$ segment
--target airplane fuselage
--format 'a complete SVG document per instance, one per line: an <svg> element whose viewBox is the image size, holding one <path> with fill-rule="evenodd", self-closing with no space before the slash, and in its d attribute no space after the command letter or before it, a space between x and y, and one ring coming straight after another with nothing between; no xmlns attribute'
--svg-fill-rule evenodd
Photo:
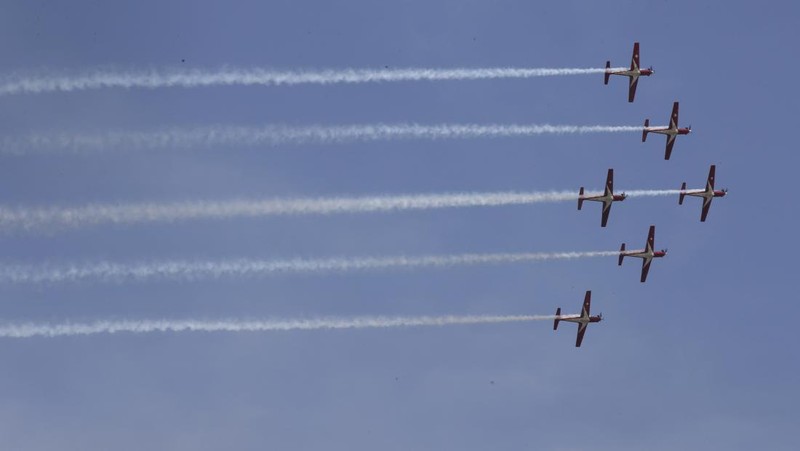
<svg viewBox="0 0 800 451"><path fill-rule="evenodd" d="M649 69L635 69L631 70L626 68L625 70L615 71L607 71L606 73L610 75L614 75L627 76L635 79L641 76L648 76L652 75L653 71Z"/></svg>
<svg viewBox="0 0 800 451"><path fill-rule="evenodd" d="M602 317L599 315L591 316L569 315L565 315L557 317L561 321L583 324L594 323L602 321Z"/></svg>
<svg viewBox="0 0 800 451"><path fill-rule="evenodd" d="M637 250L620 252L622 256L628 257L641 258L647 260L651 260L654 258L660 258L665 256L666 252L662 250L660 251L655 251L651 249L646 249L642 250Z"/></svg>
<svg viewBox="0 0 800 451"><path fill-rule="evenodd" d="M616 195L608 194L593 196L583 196L581 200L588 201L593 201L605 203L612 202L620 201L624 201L627 196L623 194Z"/></svg>
<svg viewBox="0 0 800 451"><path fill-rule="evenodd" d="M680 135L687 135L691 133L691 129L687 128L683 128L673 127L672 128L666 127L645 127L645 130L649 133L653 133L666 135L672 137Z"/></svg>
<svg viewBox="0 0 800 451"><path fill-rule="evenodd" d="M705 189L707 190L698 190L684 191L679 193L688 196L699 197L707 199L719 197L723 197L727 194L725 191L717 190Z"/></svg>

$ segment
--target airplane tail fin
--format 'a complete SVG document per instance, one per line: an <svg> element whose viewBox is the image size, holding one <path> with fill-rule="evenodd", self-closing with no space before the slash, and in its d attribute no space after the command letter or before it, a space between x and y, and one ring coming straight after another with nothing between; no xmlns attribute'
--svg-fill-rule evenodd
<svg viewBox="0 0 800 451"><path fill-rule="evenodd" d="M647 137L648 133L647 127L649 127L649 119L645 119L643 132L642 135L642 142L646 142Z"/></svg>
<svg viewBox="0 0 800 451"><path fill-rule="evenodd" d="M681 191L679 195L679 205L683 205L682 204L684 200L685 196L686 185L687 186L686 182L683 182L681 186Z"/></svg>
<svg viewBox="0 0 800 451"><path fill-rule="evenodd" d="M583 200L584 191L584 187L580 187L579 193L578 206L578 210L581 210L584 199Z"/></svg>
<svg viewBox="0 0 800 451"><path fill-rule="evenodd" d="M611 65L610 61L607 61L606 64L605 69L606 67L606 71L604 75L604 84L607 85L609 81L610 75L609 68L610 70Z"/></svg>
<svg viewBox="0 0 800 451"><path fill-rule="evenodd" d="M621 266L625 255L622 253L626 250L626 246L625 243L622 243L620 250L620 254L618 258L618 266Z"/></svg>
<svg viewBox="0 0 800 451"><path fill-rule="evenodd" d="M561 312L561 308L559 307L557 310L555 315L556 317L554 321L554 325L553 330L557 330L559 324Z"/></svg>

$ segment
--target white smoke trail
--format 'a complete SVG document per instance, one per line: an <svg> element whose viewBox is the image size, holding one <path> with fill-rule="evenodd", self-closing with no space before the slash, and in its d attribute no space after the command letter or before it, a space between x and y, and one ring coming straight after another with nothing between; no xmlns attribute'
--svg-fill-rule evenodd
<svg viewBox="0 0 800 451"><path fill-rule="evenodd" d="M319 85L416 81L438 81L525 78L605 73L605 68L500 68L462 68L444 69L422 68L374 69L334 69L315 71L279 71L260 68L247 69L225 68L217 70L168 70L122 71L99 70L77 75L8 76L0 80L0 95L31 93L66 92L107 88L145 88L149 89L173 87L187 88L236 85L287 86L303 84L315 84Z"/></svg>
<svg viewBox="0 0 800 451"><path fill-rule="evenodd" d="M106 223L125 224L183 221L197 219L214 219L244 217L260 217L294 215L323 215L345 213L363 213L452 208L515 205L572 200L577 199L577 192L518 192L454 193L359 197L308 198L284 199L207 201L167 203L108 204L92 204L80 207L18 208L0 207L0 229L41 229L51 227L79 227Z"/></svg>
<svg viewBox="0 0 800 451"><path fill-rule="evenodd" d="M294 144L324 144L406 139L425 139L430 140L532 136L546 134L564 135L569 134L641 132L642 126L634 126L522 124L444 124L432 125L408 124L369 124L333 126L300 126L270 125L259 127L229 126L207 126L185 129L166 129L148 132L111 132L103 134L40 134L23 137L4 137L0 143L0 153L14 155L63 151L77 153L103 152L114 150L132 150L143 151L159 149L186 149L237 146L249 147Z"/></svg>
<svg viewBox="0 0 800 451"><path fill-rule="evenodd" d="M674 189L669 190L639 190L623 191L630 197L645 197L668 196L680 194L680 190Z"/></svg>
<svg viewBox="0 0 800 451"><path fill-rule="evenodd" d="M575 191L551 191L547 192L513 192L457 193L356 197L310 198L253 200L203 201L167 203L93 204L80 207L17 208L0 206L0 230L6 231L20 229L29 230L63 228L75 228L103 224L128 224L183 221L201 219L226 219L242 217L262 217L296 215L322 215L348 213L363 213L454 208L523 205L577 200L578 196ZM626 193L632 197L676 195L680 190L635 190ZM587 192L587 196L599 194Z"/></svg>
<svg viewBox="0 0 800 451"><path fill-rule="evenodd" d="M0 326L0 338L17 338L75 336L124 333L185 332L257 332L307 330L390 328L507 323L552 320L556 316L524 315L508 316L463 316L381 317L331 318L289 320L285 319L267 320L149 320L101 321L86 323L39 324L35 323L5 324Z"/></svg>
<svg viewBox="0 0 800 451"><path fill-rule="evenodd" d="M457 266L511 263L610 256L617 256L619 251L594 251L588 252L532 253L459 254L410 257L401 256L387 257L269 260L242 259L217 261L173 261L138 263L121 263L103 262L92 264L56 266L0 265L0 283L24 283L28 284L45 283L78 282L86 280L109 281L182 280L215 279L227 277L263 277L281 274L310 273L321 273L380 270L385 269L442 268Z"/></svg>

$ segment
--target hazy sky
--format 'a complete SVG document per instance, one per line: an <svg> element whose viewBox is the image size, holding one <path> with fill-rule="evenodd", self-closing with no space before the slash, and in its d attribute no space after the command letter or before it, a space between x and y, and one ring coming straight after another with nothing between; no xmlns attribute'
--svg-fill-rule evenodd
<svg viewBox="0 0 800 451"><path fill-rule="evenodd" d="M487 2L463 1L335 2L268 1L4 2L0 10L0 76L72 74L98 68L113 70L253 68L296 69L414 67L597 67L629 64L632 42L640 41L643 66L655 65L656 75L640 80L636 103L627 103L626 80L617 76L605 87L600 74L531 79L316 86L107 89L68 93L10 95L0 98L2 140L51 133L84 134L205 126L324 125L415 122L420 123L631 125L666 123L673 101L681 101L681 124L693 124L693 135L678 139L671 161L663 161L663 136L641 143L638 133L264 146L227 145L201 149L114 149L84 156L65 153L0 157L0 205L21 207L195 200L515 190L526 191L600 189L608 168L615 168L617 190L703 187L709 164L717 164L717 186L731 188L729 197L715 200L707 222L700 223L700 200L691 198L678 207L677 197L637 198L615 205L607 229L600 229L599 205L589 203L579 213L574 202L491 208L199 221L0 234L1 265L186 260L320 258L464 253L590 251L643 246L649 224L657 225L656 248L669 247L669 256L654 263L647 284L639 283L639 260L617 267L615 257L519 264L209 280L0 285L4 322L121 319L313 318L322 316L480 314L553 314L558 307L577 313L585 290L594 290L593 311L605 313L603 323L591 325L582 348L574 349L575 325L565 323L554 333L549 322L381 330L248 333L166 333L0 341L0 441L5 449L34 450L137 449L556 449L795 449L798 401L795 318L799 315L794 277L798 215L791 198L798 163L796 139L798 8L793 2Z"/></svg>

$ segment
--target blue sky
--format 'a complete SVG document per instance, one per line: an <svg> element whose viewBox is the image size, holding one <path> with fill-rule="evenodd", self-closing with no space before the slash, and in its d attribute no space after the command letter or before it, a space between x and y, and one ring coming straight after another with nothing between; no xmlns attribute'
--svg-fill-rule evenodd
<svg viewBox="0 0 800 451"><path fill-rule="evenodd" d="M615 168L617 189L702 187L710 164L717 164L717 185L731 188L729 197L715 201L707 223L699 223L700 204L693 198L679 208L676 198L631 199L614 207L608 229L600 229L596 204L577 212L573 203L463 210L195 222L169 225L107 226L51 234L19 233L1 235L2 263L56 263L240 257L271 258L486 252L609 250L643 244L648 225L657 224L656 247L669 247L670 255L654 264L647 284L638 283L638 261L617 268L614 258L463 268L215 281L0 286L0 315L8 321L119 318L313 317L330 315L539 314L578 310L585 289L594 290L594 309L605 313L605 322L591 327L582 348L575 350L573 326L554 333L548 323L383 330L249 334L159 334L0 341L0 442L8 449L422 449L793 449L798 400L795 318L800 314L793 277L798 216L792 200L797 160L795 148L798 11L794 3L710 2L290 2L71 2L36 2L5 2L0 11L0 74L28 72L59 73L97 67L128 69L175 67L216 68L225 65L287 69L401 67L601 67L607 59L626 66L633 40L641 41L643 65L655 65L656 75L641 81L635 104L627 104L623 78L603 87L601 75L535 79L363 85L93 91L3 97L0 128L5 136L57 131L76 133L212 124L495 123L620 124L665 123L672 101L681 101L681 122L695 127L665 163L661 136L642 144L636 134L431 141L406 141L251 148L4 157L0 169L1 204L18 206L292 196L600 188L608 167Z"/></svg>

